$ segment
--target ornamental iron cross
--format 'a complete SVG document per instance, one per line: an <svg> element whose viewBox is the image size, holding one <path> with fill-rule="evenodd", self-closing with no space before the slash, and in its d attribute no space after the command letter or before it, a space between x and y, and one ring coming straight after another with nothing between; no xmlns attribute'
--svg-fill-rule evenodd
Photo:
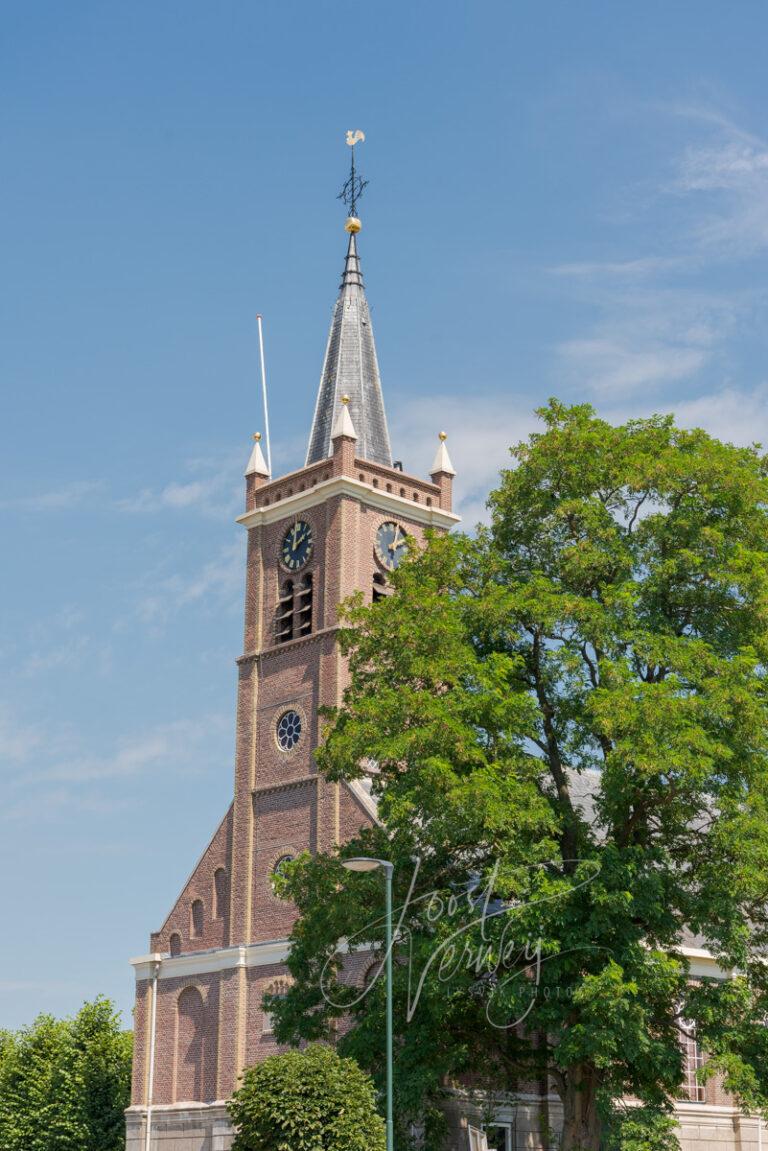
<svg viewBox="0 0 768 1151"><path fill-rule="evenodd" d="M354 156L356 144L365 140L365 134L360 130L348 130L346 134L346 142L351 148L351 160L350 175L337 198L341 200L347 207L349 216L356 217L357 203L369 181L363 179L356 173Z"/></svg>

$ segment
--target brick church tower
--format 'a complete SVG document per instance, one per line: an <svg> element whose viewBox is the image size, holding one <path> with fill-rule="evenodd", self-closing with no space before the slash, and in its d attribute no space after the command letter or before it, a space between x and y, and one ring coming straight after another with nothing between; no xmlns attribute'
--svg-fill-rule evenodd
<svg viewBox="0 0 768 1151"><path fill-rule="evenodd" d="M221 1151L231 1145L225 1105L243 1069L277 1050L261 997L286 979L284 962L295 909L274 894L272 878L281 863L303 851L328 851L376 818L376 807L363 783L329 783L317 772L313 752L319 742L318 707L340 703L347 673L336 640L339 603L359 589L370 602L386 592L387 573L397 566L410 539L419 543L428 527L449 530L458 519L451 511L452 468L442 434L429 481L408 475L392 459L374 340L357 249L358 221L353 211L346 225L349 239L340 289L334 309L304 468L271 479L257 438L246 471L245 512L238 519L248 533L243 654L239 657L234 799L161 929L151 936L149 954L133 961L136 979L135 1038L132 1103L127 1113L127 1151Z"/></svg>

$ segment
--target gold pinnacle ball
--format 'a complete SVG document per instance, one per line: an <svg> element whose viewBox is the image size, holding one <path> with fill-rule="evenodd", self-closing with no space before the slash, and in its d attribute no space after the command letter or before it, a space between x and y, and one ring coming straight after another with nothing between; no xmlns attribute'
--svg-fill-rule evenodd
<svg viewBox="0 0 768 1151"><path fill-rule="evenodd" d="M447 435L444 431L440 431L442 432L439 432L439 439L442 443L443 442L447 439Z"/></svg>
<svg viewBox="0 0 768 1151"><path fill-rule="evenodd" d="M347 217L345 224L345 230L352 235L360 232L362 225L360 219L354 216Z"/></svg>
<svg viewBox="0 0 768 1151"><path fill-rule="evenodd" d="M254 441L259 442L260 442L262 437L260 432L256 432L253 436Z"/></svg>
<svg viewBox="0 0 768 1151"><path fill-rule="evenodd" d="M345 394L341 396L341 403L345 405L349 404L350 400L350 397L346 394Z"/></svg>

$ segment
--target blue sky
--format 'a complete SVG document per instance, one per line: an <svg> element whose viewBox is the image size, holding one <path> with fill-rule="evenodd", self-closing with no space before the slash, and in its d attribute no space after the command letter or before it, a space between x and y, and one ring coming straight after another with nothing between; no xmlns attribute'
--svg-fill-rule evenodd
<svg viewBox="0 0 768 1151"><path fill-rule="evenodd" d="M143 953L231 798L236 658L240 650L244 539L235 522L251 434L260 427L255 312L265 314L274 461L279 472L302 461L344 247L343 212L335 197L346 174L345 129L365 129L358 162L371 183L362 202L361 249L395 451L412 471L426 473L441 426L448 432L463 512L474 523L509 445L533 428L533 408L551 395L594 402L611 419L665 410L735 441L768 440L768 164L765 6L759 2L501 2L277 3L10 2L4 4L0 40L0 313L2 598L0 604L0 855L4 892L0 955L0 1027L20 1025L42 1009L65 1014L100 991L114 997L129 1017L133 983L127 957Z"/></svg>

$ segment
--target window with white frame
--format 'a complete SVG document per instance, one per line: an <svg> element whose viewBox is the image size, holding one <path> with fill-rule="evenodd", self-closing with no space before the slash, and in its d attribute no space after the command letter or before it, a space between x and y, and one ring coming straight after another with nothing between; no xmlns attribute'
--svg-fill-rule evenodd
<svg viewBox="0 0 768 1151"><path fill-rule="evenodd" d="M704 1061L702 1052L696 1038L695 1025L683 1023L682 1045L683 1049L683 1069L684 1073L682 1091L683 1097L691 1102L701 1103L705 1102L705 1086L698 1081L697 1073L703 1066Z"/></svg>
<svg viewBox="0 0 768 1151"><path fill-rule="evenodd" d="M485 1130L487 1141L488 1151L516 1151L514 1125L510 1122L494 1122L485 1126Z"/></svg>

